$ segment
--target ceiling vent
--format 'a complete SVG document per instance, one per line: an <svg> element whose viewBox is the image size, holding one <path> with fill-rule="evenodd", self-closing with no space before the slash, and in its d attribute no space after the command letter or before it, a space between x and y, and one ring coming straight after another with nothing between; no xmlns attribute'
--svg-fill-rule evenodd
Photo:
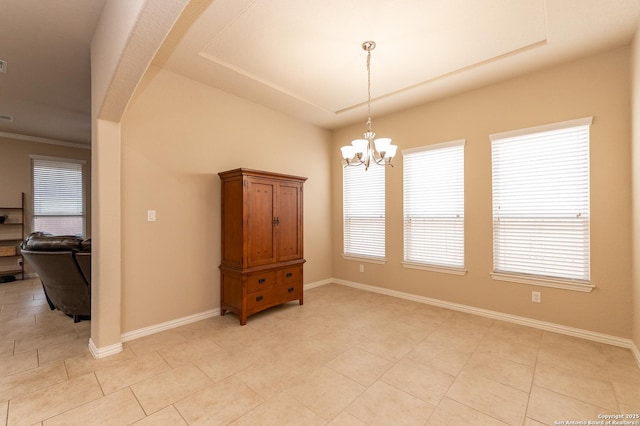
<svg viewBox="0 0 640 426"><path fill-rule="evenodd" d="M0 114L0 121L4 121L13 122L13 116L6 114Z"/></svg>
<svg viewBox="0 0 640 426"><path fill-rule="evenodd" d="M8 65L7 61L3 60L0 59L0 73L6 74L7 72Z"/></svg>

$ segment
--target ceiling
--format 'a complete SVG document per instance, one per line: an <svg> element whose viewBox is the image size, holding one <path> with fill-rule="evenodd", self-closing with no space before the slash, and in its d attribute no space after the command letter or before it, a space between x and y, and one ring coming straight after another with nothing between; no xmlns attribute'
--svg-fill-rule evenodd
<svg viewBox="0 0 640 426"><path fill-rule="evenodd" d="M366 53L360 45L371 39L378 44L371 57L372 116L384 114L589 54L630 43L640 19L640 0L375 0L191 0L152 63L179 74L322 127L331 129L365 120L367 95ZM0 119L0 132L9 132L82 143L90 142L90 89L89 44L105 0L54 0L43 7L41 0L1 0L0 58L9 61L8 74L0 74L0 113L14 116L13 122Z"/></svg>
<svg viewBox="0 0 640 426"><path fill-rule="evenodd" d="M6 74L0 74L0 116L11 115L13 122L0 118L0 132L5 132L78 143L90 143L91 129L90 42L105 0L53 0L45 2L41 0L0 0L0 59L8 62Z"/></svg>

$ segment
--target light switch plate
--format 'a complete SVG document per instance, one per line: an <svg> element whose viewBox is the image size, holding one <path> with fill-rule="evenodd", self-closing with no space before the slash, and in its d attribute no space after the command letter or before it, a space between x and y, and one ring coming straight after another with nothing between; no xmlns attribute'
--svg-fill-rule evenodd
<svg viewBox="0 0 640 426"><path fill-rule="evenodd" d="M150 222L155 222L156 220L156 211L154 210L148 210L147 213L147 221Z"/></svg>

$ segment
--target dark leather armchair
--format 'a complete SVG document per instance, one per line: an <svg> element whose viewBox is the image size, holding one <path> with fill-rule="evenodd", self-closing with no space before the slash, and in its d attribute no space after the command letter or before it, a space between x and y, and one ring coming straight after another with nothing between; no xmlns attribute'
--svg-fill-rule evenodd
<svg viewBox="0 0 640 426"><path fill-rule="evenodd" d="M75 252L75 258L77 263L86 281L90 288L91 280L91 252Z"/></svg>
<svg viewBox="0 0 640 426"><path fill-rule="evenodd" d="M70 316L77 322L83 319L90 319L91 309L91 259L90 248L90 244L77 237L63 236L54 236L41 233L33 233L22 243L22 254L24 258L40 277L47 300L51 309L57 309Z"/></svg>

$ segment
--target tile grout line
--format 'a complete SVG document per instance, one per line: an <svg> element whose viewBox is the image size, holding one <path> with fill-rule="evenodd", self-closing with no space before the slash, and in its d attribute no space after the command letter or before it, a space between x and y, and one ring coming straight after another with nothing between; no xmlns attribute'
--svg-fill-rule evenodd
<svg viewBox="0 0 640 426"><path fill-rule="evenodd" d="M526 407L525 408L525 416L523 420L523 424L526 423L526 419L528 418L529 407L531 400L532 391L534 386L535 379L538 366L538 359L543 336L545 332L541 332L536 351L536 356L532 375L531 379L531 383L529 389ZM536 419L532 420L540 421Z"/></svg>
<svg viewBox="0 0 640 426"><path fill-rule="evenodd" d="M507 424L501 419L500 419L489 413L480 410L456 399L450 398L453 401L481 414L492 418L499 422ZM479 353L480 344L478 344L475 349L471 353L464 365L456 376L456 378L449 388L448 392L463 372L465 368L469 365L474 354ZM480 376L478 376L487 379L495 383L503 385L515 390L519 390L503 383L495 381L491 379ZM486 337L486 333L490 332L491 328L495 323L495 319L491 325L486 332L482 337ZM514 362L514 361L499 357L492 354L491 356L499 358L508 361ZM525 410L525 414L523 418L523 424L526 419L526 408ZM449 398L445 393L444 398ZM473 373L467 373L469 374L476 375Z"/></svg>

